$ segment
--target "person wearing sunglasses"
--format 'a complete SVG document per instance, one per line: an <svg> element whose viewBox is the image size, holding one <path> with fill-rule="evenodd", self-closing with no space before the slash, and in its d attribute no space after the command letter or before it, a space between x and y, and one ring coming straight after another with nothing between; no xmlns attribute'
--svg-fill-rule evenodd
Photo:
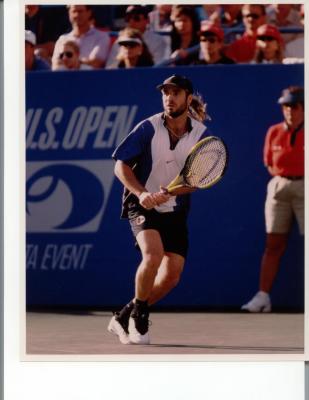
<svg viewBox="0 0 309 400"><path fill-rule="evenodd" d="M288 242L288 236L295 216L299 227L300 234L304 236L304 91L302 87L292 86L283 90L282 94L278 101L282 108L284 121L268 128L264 146L264 163L272 177L268 184L265 206L266 238L266 244L261 263L260 272L259 291L250 301L242 306L242 310L250 312L270 312L272 307L269 294L272 288L279 269L280 260L284 253Z"/></svg>
<svg viewBox="0 0 309 400"><path fill-rule="evenodd" d="M224 34L223 30L218 25L211 22L207 20L201 21L200 40L200 59L192 64L198 65L219 64L234 64L233 60L225 56L223 52Z"/></svg>
<svg viewBox="0 0 309 400"><path fill-rule="evenodd" d="M163 59L168 57L170 53L170 49L167 45L163 37L149 29L148 7L140 5L131 5L127 7L124 18L126 26L124 27L138 30L141 34L144 42L146 44L153 59L154 63L160 63ZM117 61L116 57L117 57L119 50L119 45L117 41L113 43L107 62L107 67L113 66Z"/></svg>
<svg viewBox="0 0 309 400"><path fill-rule="evenodd" d="M275 26L266 24L259 27L257 31L256 50L255 57L253 63L265 63L269 64L278 63L282 63L284 56L284 49L283 40L281 35L279 31Z"/></svg>
<svg viewBox="0 0 309 400"><path fill-rule="evenodd" d="M124 68L145 67L153 65L153 59L145 43L141 34L138 30L130 28L126 28L121 31L120 30L117 42L119 46L119 51L116 57L116 62L107 68Z"/></svg>
<svg viewBox="0 0 309 400"><path fill-rule="evenodd" d="M52 60L53 62L59 58L61 43L71 40L76 42L80 49L80 58L83 63L89 65L94 68L103 68L105 64L110 48L110 39L108 34L95 28L93 25L93 15L91 6L87 5L67 5L69 18L72 28L71 32L61 35L55 45Z"/></svg>
<svg viewBox="0 0 309 400"><path fill-rule="evenodd" d="M81 63L80 58L80 51L79 47L77 43L73 41L68 41L61 44L59 48L59 54L57 59L53 59L52 68L53 71L60 70L90 70L94 68L86 64Z"/></svg>
<svg viewBox="0 0 309 400"><path fill-rule="evenodd" d="M244 34L226 47L225 52L226 56L233 59L236 63L247 63L252 61L255 55L256 34L258 27L266 23L266 16L265 5L261 4L244 4L242 8L242 17L245 30Z"/></svg>

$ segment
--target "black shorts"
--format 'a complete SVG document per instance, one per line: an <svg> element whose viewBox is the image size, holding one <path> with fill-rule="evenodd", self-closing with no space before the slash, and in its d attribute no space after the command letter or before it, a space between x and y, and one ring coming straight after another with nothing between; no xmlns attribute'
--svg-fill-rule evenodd
<svg viewBox="0 0 309 400"><path fill-rule="evenodd" d="M153 209L151 210L141 209L143 208L129 212L128 216L132 231L135 237L136 237L138 233L144 230L151 229L157 230L160 234L163 246L165 252L172 252L180 255L186 258L188 247L188 238L187 219L186 214L178 212L174 212L160 213Z"/></svg>

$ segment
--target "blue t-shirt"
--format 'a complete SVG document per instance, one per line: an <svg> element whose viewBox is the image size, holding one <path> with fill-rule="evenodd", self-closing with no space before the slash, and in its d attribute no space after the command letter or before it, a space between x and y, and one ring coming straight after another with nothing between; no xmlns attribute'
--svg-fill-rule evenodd
<svg viewBox="0 0 309 400"><path fill-rule="evenodd" d="M181 171L184 165L186 159L192 147L200 140L206 136L206 126L194 119L190 118L190 130L177 142L176 146L171 147L169 134L164 122L164 113L159 113L148 118L138 124L121 143L113 153L114 160L120 160L132 167L136 177L143 186L150 192L156 192L160 191L160 186L166 187ZM167 212L180 211L188 212L190 195L181 195L179 196L173 196L165 203L154 208L161 213ZM122 217L127 217L128 207L133 207L138 204L138 199L132 194L125 190L124 196Z"/></svg>
<svg viewBox="0 0 309 400"><path fill-rule="evenodd" d="M48 63L42 59L35 56L32 70L49 70L51 69Z"/></svg>

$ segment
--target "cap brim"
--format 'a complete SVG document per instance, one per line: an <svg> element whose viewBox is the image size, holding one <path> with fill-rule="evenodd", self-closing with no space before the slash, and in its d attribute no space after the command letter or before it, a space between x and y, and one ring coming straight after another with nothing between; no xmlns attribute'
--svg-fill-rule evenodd
<svg viewBox="0 0 309 400"><path fill-rule="evenodd" d="M301 96L296 96L292 94L288 94L283 96L278 99L278 104L293 104L300 103L304 101L304 98Z"/></svg>
<svg viewBox="0 0 309 400"><path fill-rule="evenodd" d="M165 83L161 84L156 87L159 90L161 90L165 87L170 86L176 87L182 89L180 86L174 83L166 83L164 84Z"/></svg>
<svg viewBox="0 0 309 400"><path fill-rule="evenodd" d="M140 44L141 46L142 42L141 40L136 38L137 39L133 38L123 38L119 40L116 42L120 45L122 44L129 43Z"/></svg>

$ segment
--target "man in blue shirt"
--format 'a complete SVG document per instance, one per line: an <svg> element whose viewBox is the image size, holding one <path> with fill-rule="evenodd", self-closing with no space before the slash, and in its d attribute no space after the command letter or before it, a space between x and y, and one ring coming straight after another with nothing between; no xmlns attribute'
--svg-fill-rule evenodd
<svg viewBox="0 0 309 400"><path fill-rule="evenodd" d="M149 305L153 304L166 295L177 285L184 266L188 246L187 227L186 221L189 209L190 195L195 189L184 187L179 188L173 195L166 194L165 187L179 174L192 147L200 140L206 136L206 127L202 122L206 117L206 105L199 96L194 95L191 81L183 76L173 75L156 88L161 91L164 111L150 117L139 123L115 150L113 157L116 161L115 174L125 186L122 209L122 218L128 218L142 256L142 260L136 272L134 299L112 318L108 327L109 331L117 335L122 343L148 344L150 342L148 330Z"/></svg>
<svg viewBox="0 0 309 400"><path fill-rule="evenodd" d="M26 71L45 70L50 70L50 67L48 63L42 59L36 56L35 53L36 37L34 33L26 29L25 34L25 65Z"/></svg>

